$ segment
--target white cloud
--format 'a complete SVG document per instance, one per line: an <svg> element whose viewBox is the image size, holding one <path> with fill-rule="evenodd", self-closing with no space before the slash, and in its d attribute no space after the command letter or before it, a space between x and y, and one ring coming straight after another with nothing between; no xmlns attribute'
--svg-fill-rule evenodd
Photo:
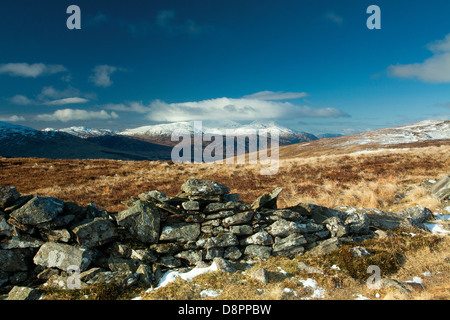
<svg viewBox="0 0 450 320"><path fill-rule="evenodd" d="M54 74L68 71L64 66L60 65L48 65L41 63L30 64L26 63L9 63L0 65L0 74L7 74L13 76L32 78L36 78L40 76Z"/></svg>
<svg viewBox="0 0 450 320"><path fill-rule="evenodd" d="M254 120L259 119L279 119L308 118L313 117L326 118L349 117L349 115L339 110L332 108L314 108L307 106L296 105L288 102L280 102L252 99L243 99L217 98L217 99L180 103L171 103L169 104L159 100L152 102L148 107L147 119L158 121L181 121L226 119L238 121Z"/></svg>
<svg viewBox="0 0 450 320"><path fill-rule="evenodd" d="M128 112L132 112L144 114L149 112L152 110L150 106L146 106L141 102L127 102L129 103L119 104L110 104L103 106L105 108L110 110Z"/></svg>
<svg viewBox="0 0 450 320"><path fill-rule="evenodd" d="M58 121L65 122L79 120L103 120L116 119L120 117L114 112L109 113L103 110L99 111L91 111L76 109L63 109L55 111L53 114L42 114L37 116L35 120L44 121Z"/></svg>
<svg viewBox="0 0 450 320"><path fill-rule="evenodd" d="M86 103L90 100L84 98L76 97L70 97L72 98L67 98L51 101L44 103L43 104L51 106L59 106L71 104L81 104Z"/></svg>
<svg viewBox="0 0 450 320"><path fill-rule="evenodd" d="M440 40L430 43L427 47L434 55L420 63L416 63L403 65L391 65L388 69L391 76L402 78L416 78L424 82L437 83L450 83L450 34L442 40Z"/></svg>
<svg viewBox="0 0 450 320"><path fill-rule="evenodd" d="M111 79L111 77L115 72L119 71L123 71L123 69L114 66L106 65L98 65L93 69L93 73L90 77L89 80L95 84L97 86L106 88L111 86L113 83Z"/></svg>
<svg viewBox="0 0 450 320"><path fill-rule="evenodd" d="M9 122L14 122L25 121L25 118L23 116L11 115L13 116L5 117L0 117L0 121Z"/></svg>
<svg viewBox="0 0 450 320"><path fill-rule="evenodd" d="M36 103L35 101L23 95L16 95L8 99L10 103L17 105L31 105Z"/></svg>
<svg viewBox="0 0 450 320"><path fill-rule="evenodd" d="M162 10L157 13L155 20L155 25L161 30L168 34L173 35L183 34L192 35L199 35L203 33L206 33L212 30L212 27L207 25L200 25L195 21L191 19L187 19L184 21L179 21L176 16L176 12L172 10Z"/></svg>
<svg viewBox="0 0 450 320"><path fill-rule="evenodd" d="M308 94L304 92L287 92L279 91L275 92L271 91L262 91L253 94L244 96L243 99L247 99L268 100L288 100L301 98L309 96L308 95Z"/></svg>

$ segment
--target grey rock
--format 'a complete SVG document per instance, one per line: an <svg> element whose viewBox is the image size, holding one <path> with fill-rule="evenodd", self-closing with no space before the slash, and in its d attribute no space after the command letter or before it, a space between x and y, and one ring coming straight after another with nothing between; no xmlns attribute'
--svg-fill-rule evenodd
<svg viewBox="0 0 450 320"><path fill-rule="evenodd" d="M344 224L340 218L335 216L336 217L331 217L323 221L323 224L325 224L326 228L330 231L331 237L341 237L346 236L348 232L347 228Z"/></svg>
<svg viewBox="0 0 450 320"><path fill-rule="evenodd" d="M292 234L285 238L276 238L273 247L273 256L293 256L304 253L304 245L308 242L303 235L296 234Z"/></svg>
<svg viewBox="0 0 450 320"><path fill-rule="evenodd" d="M151 285L153 281L153 277L152 268L146 264L141 264L136 271L137 276L138 274L139 283L143 284L141 285L149 286Z"/></svg>
<svg viewBox="0 0 450 320"><path fill-rule="evenodd" d="M235 213L235 211L229 210L223 210L225 211L220 211L216 213L206 215L205 218L205 220L209 220L220 219L226 218L234 215Z"/></svg>
<svg viewBox="0 0 450 320"><path fill-rule="evenodd" d="M118 236L117 232L116 227L113 222L106 218L95 218L94 220L86 222L78 226L72 230L76 237L78 244L88 247L94 247L103 245L114 240Z"/></svg>
<svg viewBox="0 0 450 320"><path fill-rule="evenodd" d="M224 248L210 248L206 250L205 259L206 260L212 260L217 257L224 257Z"/></svg>
<svg viewBox="0 0 450 320"><path fill-rule="evenodd" d="M54 219L63 211L64 203L63 201L55 198L49 197L40 197L36 196L20 208L16 210L11 213L10 217L20 224L25 225L29 225L34 226L48 222L52 221Z"/></svg>
<svg viewBox="0 0 450 320"><path fill-rule="evenodd" d="M411 291L408 289L401 283L396 280L387 278L382 278L380 281L380 287L383 288L393 288L397 290L401 293L406 295L410 294Z"/></svg>
<svg viewBox="0 0 450 320"><path fill-rule="evenodd" d="M202 251L200 250L190 250L186 251L183 251L179 253L177 253L174 257L179 259L186 260L187 261L189 265L195 265L197 262L202 261Z"/></svg>
<svg viewBox="0 0 450 320"><path fill-rule="evenodd" d="M411 223L413 225L417 226L424 222L424 221L434 219L432 212L427 208L419 206L414 206L416 207L411 207L399 212L399 215L406 217Z"/></svg>
<svg viewBox="0 0 450 320"><path fill-rule="evenodd" d="M155 201L163 203L172 201L171 200L169 197L168 197L162 192L155 190L152 191L138 195L138 198L143 201Z"/></svg>
<svg viewBox="0 0 450 320"><path fill-rule="evenodd" d="M44 243L44 242L38 239L25 235L23 235L19 237L16 236L6 240L1 243L0 246L1 249L9 250L14 249L38 248Z"/></svg>
<svg viewBox="0 0 450 320"><path fill-rule="evenodd" d="M253 216L253 212L252 211L248 211L246 212L241 212L227 218L223 219L223 225L226 227L234 225L246 224L246 223L250 222Z"/></svg>
<svg viewBox="0 0 450 320"><path fill-rule="evenodd" d="M238 245L239 242L236 236L236 235L229 233L222 233L214 237L208 238L207 238L204 244L204 248L206 249L215 248L221 248L234 246Z"/></svg>
<svg viewBox="0 0 450 320"><path fill-rule="evenodd" d="M158 258L154 252L150 250L138 249L131 249L131 253L130 258L136 260L140 261L146 264L154 263L157 262Z"/></svg>
<svg viewBox="0 0 450 320"><path fill-rule="evenodd" d="M301 211L305 215L307 215L311 217L315 222L316 223L322 223L327 219L333 217L337 217L343 219L345 219L346 214L338 210L312 204L306 203L301 203L296 206L297 210ZM291 208L291 210L296 210L293 208Z"/></svg>
<svg viewBox="0 0 450 320"><path fill-rule="evenodd" d="M130 232L131 236L135 237L139 241L149 244L155 243L158 241L160 229L160 215L158 209L153 204L141 201L137 201L133 207L120 212L116 218L118 225L125 228Z"/></svg>
<svg viewBox="0 0 450 320"><path fill-rule="evenodd" d="M61 270L66 271L69 267L74 266L78 267L81 271L85 271L91 263L94 257L95 253L89 249L73 246L67 244L48 242L41 246L39 250L34 257L33 260L35 264L48 268L57 268Z"/></svg>
<svg viewBox="0 0 450 320"><path fill-rule="evenodd" d="M160 258L160 264L169 268L173 268L180 267L182 264L180 260L181 259L176 258L172 255L170 254L166 254Z"/></svg>
<svg viewBox="0 0 450 320"><path fill-rule="evenodd" d="M223 257L226 259L230 260L235 261L242 257L242 254L241 250L237 247L227 247L224 252Z"/></svg>
<svg viewBox="0 0 450 320"><path fill-rule="evenodd" d="M267 270L263 268L259 268L250 273L250 277L253 279L254 279L263 284L267 284L269 281L269 274Z"/></svg>
<svg viewBox="0 0 450 320"><path fill-rule="evenodd" d="M329 239L318 242L317 246L316 246L309 251L310 254L315 255L322 255L330 253L340 248L342 242L341 242L340 238L335 237Z"/></svg>
<svg viewBox="0 0 450 320"><path fill-rule="evenodd" d="M41 236L48 242L62 242L66 243L70 241L71 240L71 236L70 232L66 229L57 229L55 230L51 230L43 231L41 232Z"/></svg>
<svg viewBox="0 0 450 320"><path fill-rule="evenodd" d="M261 245L265 246L274 244L273 243L273 238L268 232L264 231L260 231L242 240L241 243L243 245Z"/></svg>
<svg viewBox="0 0 450 320"><path fill-rule="evenodd" d="M204 210L204 212L209 214L227 210L245 211L249 211L249 208L245 203L241 202L227 202L223 203L219 202L214 202L216 203L211 203L206 206Z"/></svg>
<svg viewBox="0 0 450 320"><path fill-rule="evenodd" d="M293 233L300 233L300 229L297 223L283 219L279 219L270 225L267 229L268 233L275 237L286 237L289 235Z"/></svg>
<svg viewBox="0 0 450 320"><path fill-rule="evenodd" d="M237 225L235 226L230 226L229 231L230 229L230 232L237 235L238 236L248 235L252 235L253 233L253 229L251 226L247 225Z"/></svg>
<svg viewBox="0 0 450 320"><path fill-rule="evenodd" d="M112 283L117 286L124 287L131 287L137 284L139 280L139 276L137 273L129 272L121 272L119 271L115 272L108 271L102 272L97 273L94 277L87 282L87 284L91 285L108 284Z"/></svg>
<svg viewBox="0 0 450 320"><path fill-rule="evenodd" d="M41 295L40 291L29 287L25 287L15 286L9 293L7 299L8 300L37 300L39 299Z"/></svg>
<svg viewBox="0 0 450 320"><path fill-rule="evenodd" d="M180 223L171 226L167 226L163 227L159 240L164 241L173 241L182 242L195 241L199 236L201 232L201 228L200 224L194 224Z"/></svg>
<svg viewBox="0 0 450 320"><path fill-rule="evenodd" d="M0 212L0 236L5 236L9 237L13 235L14 231L13 227L9 224L8 224L4 215Z"/></svg>
<svg viewBox="0 0 450 320"><path fill-rule="evenodd" d="M138 265L137 261L129 259L118 258L114 257L110 257L107 262L108 269L114 272L135 272L138 266Z"/></svg>
<svg viewBox="0 0 450 320"><path fill-rule="evenodd" d="M260 245L249 245L245 248L244 255L252 257L256 257L262 260L265 260L269 258L272 254L272 247Z"/></svg>
<svg viewBox="0 0 450 320"><path fill-rule="evenodd" d="M191 211L196 211L200 210L200 203L197 201L187 201L182 203L182 207L186 210Z"/></svg>
<svg viewBox="0 0 450 320"><path fill-rule="evenodd" d="M214 257L213 263L215 263L218 269L218 271L220 271L228 273L233 273L237 271L237 269L227 260L223 258L217 257L215 259Z"/></svg>
<svg viewBox="0 0 450 320"><path fill-rule="evenodd" d="M20 194L15 187L1 186L0 187L0 210L2 210L12 205L19 199L20 195Z"/></svg>
<svg viewBox="0 0 450 320"><path fill-rule="evenodd" d="M262 195L253 202L251 206L253 210L258 210L262 208L275 209L277 209L277 200L279 195L282 191L284 189L280 188L276 188L276 189L271 192L272 193Z"/></svg>
<svg viewBox="0 0 450 320"><path fill-rule="evenodd" d="M185 193L189 195L199 196L214 195L224 195L230 193L230 189L227 187L216 182L210 181L211 180L190 179L181 186L181 190Z"/></svg>
<svg viewBox="0 0 450 320"><path fill-rule="evenodd" d="M288 209L277 209L279 210L275 210L273 214L289 221L297 221L303 218L302 214L296 211Z"/></svg>

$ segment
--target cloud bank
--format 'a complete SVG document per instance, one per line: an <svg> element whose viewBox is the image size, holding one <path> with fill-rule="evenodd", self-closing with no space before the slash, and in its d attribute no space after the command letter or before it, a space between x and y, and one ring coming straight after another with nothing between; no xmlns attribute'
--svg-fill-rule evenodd
<svg viewBox="0 0 450 320"><path fill-rule="evenodd" d="M90 111L78 109L63 109L55 111L53 114L42 114L36 116L36 120L41 121L59 121L64 122L86 120L105 120L116 119L120 117L114 112L109 113L103 110L99 111Z"/></svg>
<svg viewBox="0 0 450 320"><path fill-rule="evenodd" d="M41 63L30 64L26 63L9 63L0 65L0 74L9 74L7 75L18 77L35 78L46 75L56 74L57 73L65 72L68 70L64 66L60 65L48 65Z"/></svg>
<svg viewBox="0 0 450 320"><path fill-rule="evenodd" d="M434 55L420 63L416 63L403 65L391 65L388 69L390 75L394 77L403 78L415 78L423 82L436 83L450 83L450 33L444 39L433 42L427 45L427 47Z"/></svg>

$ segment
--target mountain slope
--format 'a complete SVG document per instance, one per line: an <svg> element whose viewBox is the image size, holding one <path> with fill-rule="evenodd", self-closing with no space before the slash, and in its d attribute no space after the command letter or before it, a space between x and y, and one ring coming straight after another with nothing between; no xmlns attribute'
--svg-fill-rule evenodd
<svg viewBox="0 0 450 320"><path fill-rule="evenodd" d="M358 152L371 152L382 149L395 148L407 148L419 146L432 145L450 144L450 120L426 120L414 124L396 127L382 129L346 136L330 138L287 146L280 148L280 158L290 158L308 155L321 155L345 153Z"/></svg>

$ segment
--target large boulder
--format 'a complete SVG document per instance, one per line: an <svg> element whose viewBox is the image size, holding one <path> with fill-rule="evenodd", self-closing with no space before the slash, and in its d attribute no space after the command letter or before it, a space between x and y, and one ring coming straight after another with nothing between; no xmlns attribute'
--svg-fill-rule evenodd
<svg viewBox="0 0 450 320"><path fill-rule="evenodd" d="M133 237L134 237L139 241L150 244L157 243L159 238L160 226L160 214L158 208L151 203L138 200L134 206L126 210L119 212L116 219L118 225L128 230Z"/></svg>
<svg viewBox="0 0 450 320"><path fill-rule="evenodd" d="M52 221L54 219L62 212L64 207L64 203L62 200L50 197L43 197L35 196L22 207L12 212L10 216L14 221L21 225L26 225L35 226Z"/></svg>
<svg viewBox="0 0 450 320"><path fill-rule="evenodd" d="M48 242L41 246L39 250L34 257L33 260L35 264L48 268L57 268L64 271L67 271L69 267L77 266L81 271L86 271L95 256L94 252L86 248L59 243Z"/></svg>

